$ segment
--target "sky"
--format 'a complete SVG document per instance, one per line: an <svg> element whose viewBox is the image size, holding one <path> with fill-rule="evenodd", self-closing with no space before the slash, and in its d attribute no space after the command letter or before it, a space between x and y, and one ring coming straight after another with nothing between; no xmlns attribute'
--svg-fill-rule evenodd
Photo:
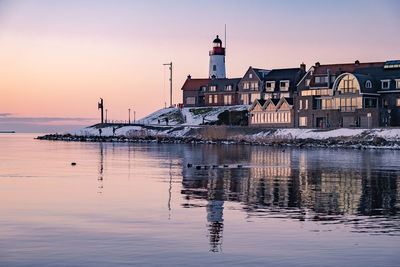
<svg viewBox="0 0 400 267"><path fill-rule="evenodd" d="M249 66L268 69L297 67L303 62L309 67L319 60L320 64L381 61L400 59L400 1L391 0L369 1L322 1L290 1L286 0L274 1L223 1L148 0L140 1L116 0L0 0L0 130L15 130L19 132L63 132L98 122L100 115L96 104L102 96L104 104L108 111L108 120L128 121L128 109L131 109L131 118L138 119L165 106L169 101L168 68L162 64L173 61L173 103L182 103L181 88L189 73L194 78L206 78L208 74L209 54L213 40L218 33L223 39L225 23L227 28L226 47L226 71L229 78L242 77Z"/></svg>

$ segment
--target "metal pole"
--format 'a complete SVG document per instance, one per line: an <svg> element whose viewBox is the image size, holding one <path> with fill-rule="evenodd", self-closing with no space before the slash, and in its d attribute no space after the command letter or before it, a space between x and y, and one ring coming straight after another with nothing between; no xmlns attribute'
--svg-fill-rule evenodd
<svg viewBox="0 0 400 267"><path fill-rule="evenodd" d="M136 111L134 111L134 122L136 122Z"/></svg>
<svg viewBox="0 0 400 267"><path fill-rule="evenodd" d="M128 110L129 115L128 113L128 122L130 125L130 109L131 111L130 107Z"/></svg>
<svg viewBox="0 0 400 267"><path fill-rule="evenodd" d="M162 65L167 65L169 66L170 74L170 80L169 78L170 84L170 107L172 107L172 76L173 64L171 61L170 63L166 63Z"/></svg>
<svg viewBox="0 0 400 267"><path fill-rule="evenodd" d="M108 120L107 115L108 110L107 109L105 110L106 112L105 122L107 123Z"/></svg>

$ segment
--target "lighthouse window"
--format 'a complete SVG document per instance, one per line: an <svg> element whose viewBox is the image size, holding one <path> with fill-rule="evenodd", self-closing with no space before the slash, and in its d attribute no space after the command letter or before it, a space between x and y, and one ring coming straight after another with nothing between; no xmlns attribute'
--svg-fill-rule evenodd
<svg viewBox="0 0 400 267"><path fill-rule="evenodd" d="M216 71L216 65L213 65L213 71Z"/></svg>

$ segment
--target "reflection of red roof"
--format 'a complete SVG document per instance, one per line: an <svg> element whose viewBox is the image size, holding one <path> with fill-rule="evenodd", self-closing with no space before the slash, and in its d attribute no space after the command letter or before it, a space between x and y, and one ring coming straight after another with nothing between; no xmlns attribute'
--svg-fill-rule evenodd
<svg viewBox="0 0 400 267"><path fill-rule="evenodd" d="M360 68L377 67L383 67L385 63L386 62L373 62L369 63L361 63L357 65L353 63L344 64L340 64L320 65L319 67L315 67L314 74L315 75L325 75L327 74L327 70L330 69L332 75L335 75L341 73L347 72L352 73L356 69Z"/></svg>
<svg viewBox="0 0 400 267"><path fill-rule="evenodd" d="M195 79L191 78L193 79L187 79L182 87L182 90L201 90L199 89L203 86L209 85L207 84L212 80L210 79Z"/></svg>

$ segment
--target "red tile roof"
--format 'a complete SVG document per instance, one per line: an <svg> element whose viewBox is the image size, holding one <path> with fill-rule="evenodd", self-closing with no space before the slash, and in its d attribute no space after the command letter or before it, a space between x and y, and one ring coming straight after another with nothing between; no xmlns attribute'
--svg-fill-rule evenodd
<svg viewBox="0 0 400 267"><path fill-rule="evenodd" d="M187 79L182 87L182 90L199 90L202 86L206 86L211 80L212 79L196 79L190 78L192 79Z"/></svg>
<svg viewBox="0 0 400 267"><path fill-rule="evenodd" d="M354 63L338 64L320 65L319 67L315 67L314 74L315 75L325 75L327 74L327 70L330 69L332 75L336 75L336 73L342 72L340 73L347 72L352 73L356 69L360 68L377 67L383 67L385 63L386 62L371 62L369 63L361 63L357 65Z"/></svg>

